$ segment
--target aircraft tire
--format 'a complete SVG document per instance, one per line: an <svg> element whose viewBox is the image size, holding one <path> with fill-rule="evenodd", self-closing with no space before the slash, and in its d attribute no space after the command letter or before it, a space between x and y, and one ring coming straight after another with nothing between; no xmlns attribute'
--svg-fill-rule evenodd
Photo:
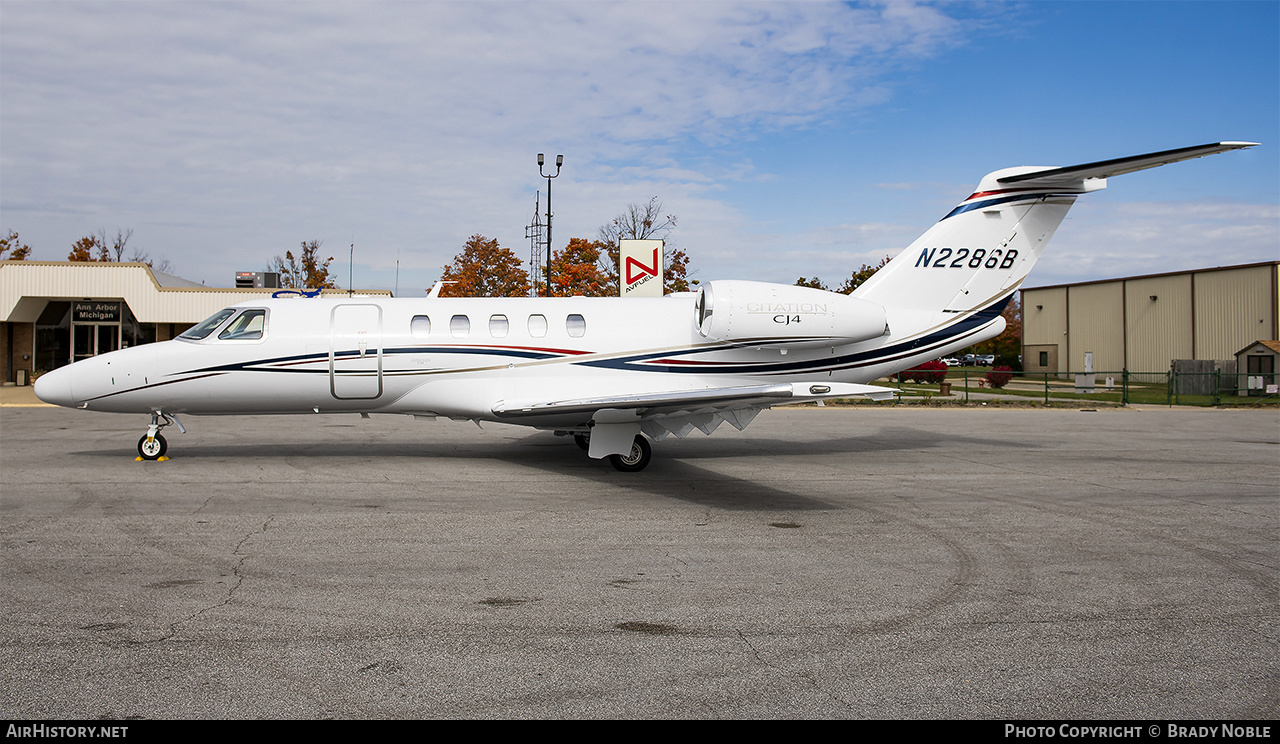
<svg viewBox="0 0 1280 744"><path fill-rule="evenodd" d="M574 434L573 437L574 441L579 448L584 451L589 451L589 436L585 434Z"/></svg>
<svg viewBox="0 0 1280 744"><path fill-rule="evenodd" d="M638 472L646 468L651 459L652 451L650 444L642 435L636 435L630 452L624 455L615 454L609 455L609 459L614 468L622 472Z"/></svg>
<svg viewBox="0 0 1280 744"><path fill-rule="evenodd" d="M165 455L167 451L167 442L162 435L156 434L152 442L148 444L148 438L145 434L140 438L137 448L140 455L144 460L157 460Z"/></svg>

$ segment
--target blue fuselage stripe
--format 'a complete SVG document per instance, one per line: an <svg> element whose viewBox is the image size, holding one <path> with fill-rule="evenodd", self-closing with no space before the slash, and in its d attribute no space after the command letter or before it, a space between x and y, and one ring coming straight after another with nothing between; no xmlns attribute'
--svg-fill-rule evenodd
<svg viewBox="0 0 1280 744"><path fill-rule="evenodd" d="M1056 196L1078 196L1078 194L1060 194L1051 192L1029 194L1025 193L976 201L959 205L945 216L940 221L974 210L992 207L997 205L1026 200L1038 200Z"/></svg>

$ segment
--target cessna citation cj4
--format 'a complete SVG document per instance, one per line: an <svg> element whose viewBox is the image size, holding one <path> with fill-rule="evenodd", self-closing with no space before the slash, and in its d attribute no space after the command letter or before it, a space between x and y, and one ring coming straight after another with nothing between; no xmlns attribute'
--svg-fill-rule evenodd
<svg viewBox="0 0 1280 744"><path fill-rule="evenodd" d="M711 281L698 291L648 299L596 298L455 298L379 299L365 297L253 300L226 308L171 341L118 350L51 371L38 379L34 391L45 402L94 411L151 415L151 423L137 445L142 459L161 459L168 448L160 430L187 414L390 413L525 425L571 436L593 458L608 458L619 471L640 471L648 465L652 440L713 430L724 421L742 430L763 408L833 398L890 399L894 391L866 383L996 336L1006 327L1001 314L1079 194L1104 188L1108 177L1254 145L1246 142L1223 142L1068 167L1017 167L989 173L966 199L849 296L808 288L743 281Z"/></svg>

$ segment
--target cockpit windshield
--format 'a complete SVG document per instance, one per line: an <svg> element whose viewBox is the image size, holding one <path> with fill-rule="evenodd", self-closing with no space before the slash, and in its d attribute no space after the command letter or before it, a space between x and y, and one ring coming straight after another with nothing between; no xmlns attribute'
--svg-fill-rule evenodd
<svg viewBox="0 0 1280 744"><path fill-rule="evenodd" d="M221 340L262 340L265 327L266 310L260 309L246 310L234 319L217 337Z"/></svg>
<svg viewBox="0 0 1280 744"><path fill-rule="evenodd" d="M177 337L189 341L198 341L206 339L219 328L223 329L217 336L218 341L242 341L259 340L265 337L267 310L258 308L240 310L236 308L225 308Z"/></svg>
<svg viewBox="0 0 1280 744"><path fill-rule="evenodd" d="M227 308L219 311L205 320L193 327L178 336L179 339L194 340L201 340L205 338L236 312L234 308Z"/></svg>

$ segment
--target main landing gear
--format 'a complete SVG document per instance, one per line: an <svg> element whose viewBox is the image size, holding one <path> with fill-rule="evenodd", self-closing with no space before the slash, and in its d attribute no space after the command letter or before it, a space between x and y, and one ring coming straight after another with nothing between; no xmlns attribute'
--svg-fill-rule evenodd
<svg viewBox="0 0 1280 744"><path fill-rule="evenodd" d="M170 425L177 425L180 431L185 433L185 429L175 415L168 414L161 411L153 411L151 422L146 434L142 436L138 442L137 449L141 460L155 461L164 459L167 451L167 441L158 431Z"/></svg>
<svg viewBox="0 0 1280 744"><path fill-rule="evenodd" d="M607 457L614 468L622 472L638 472L646 468L651 459L652 451L650 444L643 436L638 434L634 438L630 452L623 454L612 454Z"/></svg>
<svg viewBox="0 0 1280 744"><path fill-rule="evenodd" d="M614 468L622 472L638 472L646 468L652 457L652 449L650 444L644 436L637 433L628 452L620 454L611 454L606 457ZM583 432L557 431L557 436L571 435L575 443L582 451L590 451L590 433Z"/></svg>

